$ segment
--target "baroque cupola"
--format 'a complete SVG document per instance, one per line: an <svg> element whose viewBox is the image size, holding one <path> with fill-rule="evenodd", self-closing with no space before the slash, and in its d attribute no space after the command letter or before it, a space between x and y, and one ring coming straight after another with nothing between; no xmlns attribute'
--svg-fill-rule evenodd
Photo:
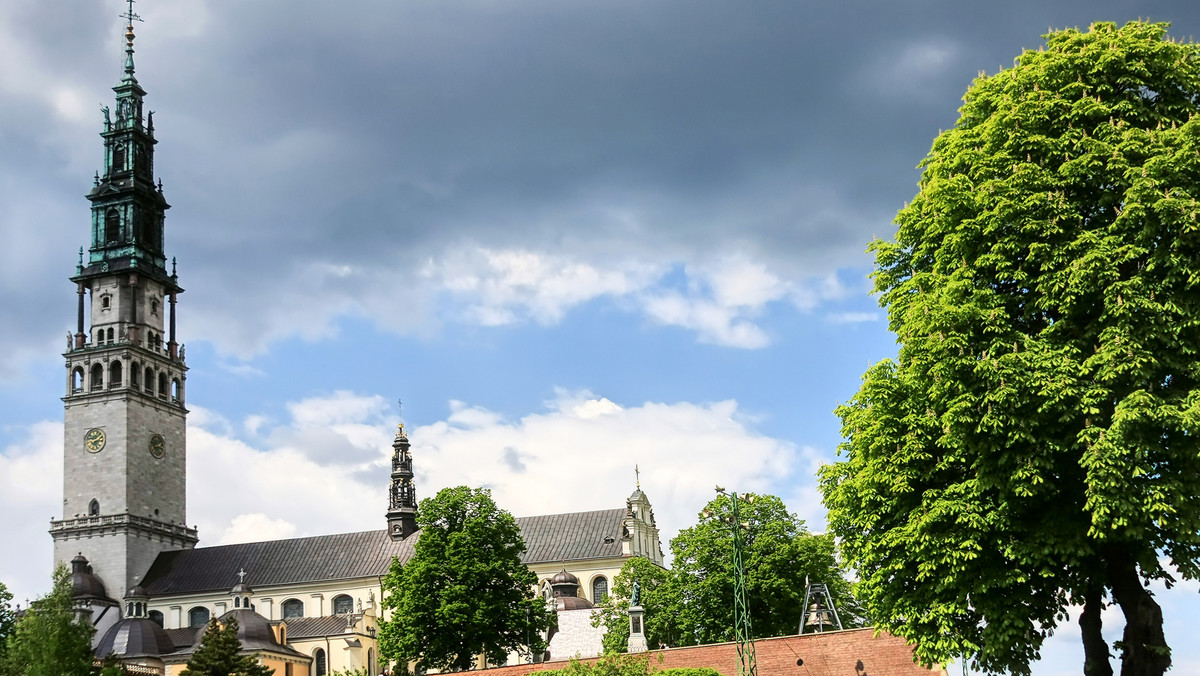
<svg viewBox="0 0 1200 676"><path fill-rule="evenodd" d="M389 492L389 508L387 514L389 536L395 540L405 539L417 530L416 518L417 504L409 441L402 421L398 426L393 445L391 480Z"/></svg>

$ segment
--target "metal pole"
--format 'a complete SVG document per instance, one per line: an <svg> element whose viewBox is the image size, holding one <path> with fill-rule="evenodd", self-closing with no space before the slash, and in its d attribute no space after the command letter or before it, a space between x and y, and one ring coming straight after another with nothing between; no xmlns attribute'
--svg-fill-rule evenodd
<svg viewBox="0 0 1200 676"><path fill-rule="evenodd" d="M743 545L740 522L739 499L736 492L731 492L733 542L734 592L734 625L739 661L739 676L757 676L756 659L748 601L742 552Z"/></svg>

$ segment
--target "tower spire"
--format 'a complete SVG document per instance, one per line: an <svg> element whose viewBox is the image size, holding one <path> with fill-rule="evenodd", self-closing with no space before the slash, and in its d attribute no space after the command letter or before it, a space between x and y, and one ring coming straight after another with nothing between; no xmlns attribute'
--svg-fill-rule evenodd
<svg viewBox="0 0 1200 676"><path fill-rule="evenodd" d="M134 12L133 7L135 0L127 0L128 4L128 11L118 16L127 20L126 33L125 32L126 42L125 77L122 81L131 82L137 82L134 74L133 43L135 36L133 29L133 21L143 22L142 18Z"/></svg>
<svg viewBox="0 0 1200 676"><path fill-rule="evenodd" d="M412 460L409 451L410 447L403 421L398 424L393 446L391 485L389 492L389 509L387 514L389 533L392 538L398 540L406 538L417 530L416 520L417 502L413 479ZM397 403L402 407L402 401Z"/></svg>

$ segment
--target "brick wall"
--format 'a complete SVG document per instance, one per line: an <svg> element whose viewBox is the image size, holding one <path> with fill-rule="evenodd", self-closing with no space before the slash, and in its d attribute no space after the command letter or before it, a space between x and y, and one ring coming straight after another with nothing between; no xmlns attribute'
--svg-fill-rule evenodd
<svg viewBox="0 0 1200 676"><path fill-rule="evenodd" d="M901 639L885 633L875 636L874 629L868 628L756 640L755 645L758 673L762 676L790 675L803 676L924 676L947 673L939 668L925 669L914 663L912 649ZM723 643L647 652L655 668L696 667L712 667L726 676L736 676L738 668L736 643ZM560 662L532 665L518 665L485 670L488 676L521 676L543 670L560 668L564 665Z"/></svg>

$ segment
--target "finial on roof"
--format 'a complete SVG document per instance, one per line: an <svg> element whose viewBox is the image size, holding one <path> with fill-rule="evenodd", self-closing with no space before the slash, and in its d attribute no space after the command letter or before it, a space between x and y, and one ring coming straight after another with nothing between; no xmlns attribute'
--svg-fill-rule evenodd
<svg viewBox="0 0 1200 676"><path fill-rule="evenodd" d="M239 583L244 583L244 580L246 576L246 571L245 573L244 568L241 568L237 574L237 575L239 579Z"/></svg>
<svg viewBox="0 0 1200 676"><path fill-rule="evenodd" d="M637 464L635 464L635 473L636 481L635 481L637 490L640 490L640 470Z"/></svg>
<svg viewBox="0 0 1200 676"><path fill-rule="evenodd" d="M128 11L119 16L127 20L126 32L125 36L127 42L125 67L126 79L135 80L134 76L133 43L135 36L133 30L133 21L143 22L142 18L133 11L133 7L135 0L127 0L128 4Z"/></svg>
<svg viewBox="0 0 1200 676"><path fill-rule="evenodd" d="M405 428L403 420L402 412L403 404L402 398L397 398L398 410L398 416L400 420L398 427L398 434L403 435L405 434Z"/></svg>

